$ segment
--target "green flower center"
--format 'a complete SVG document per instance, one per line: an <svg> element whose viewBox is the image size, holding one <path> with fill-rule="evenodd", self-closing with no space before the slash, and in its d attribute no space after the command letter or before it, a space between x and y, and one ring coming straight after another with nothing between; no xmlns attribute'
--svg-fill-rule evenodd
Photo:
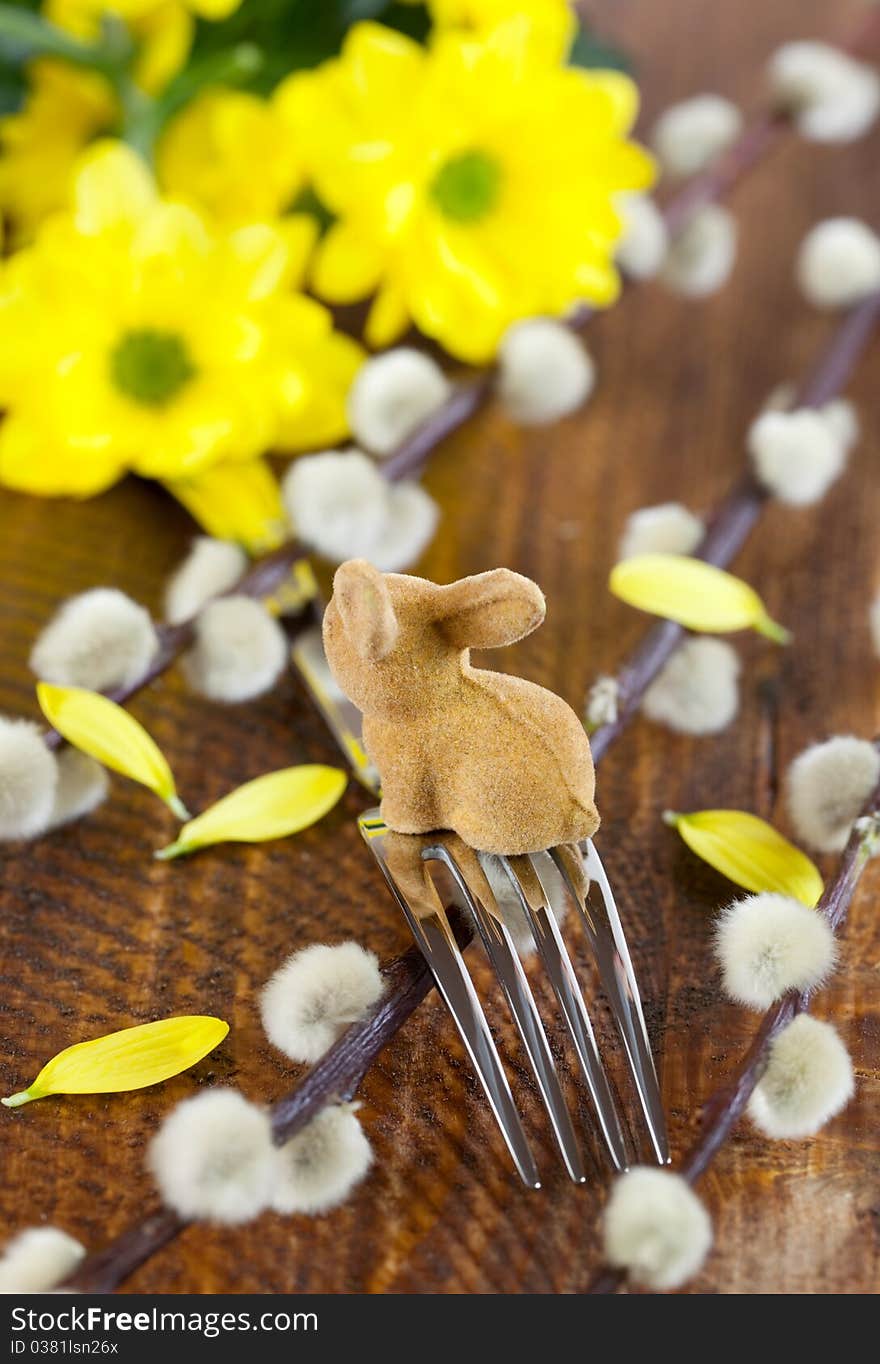
<svg viewBox="0 0 880 1364"><path fill-rule="evenodd" d="M479 150L472 150L452 157L440 167L430 186L430 194L444 216L457 222L468 223L480 220L496 205L501 185L501 167L496 159Z"/></svg>
<svg viewBox="0 0 880 1364"><path fill-rule="evenodd" d="M128 397L148 406L163 406L191 379L196 372L183 338L174 332L149 329L137 329L124 333L109 357L112 380L117 388Z"/></svg>

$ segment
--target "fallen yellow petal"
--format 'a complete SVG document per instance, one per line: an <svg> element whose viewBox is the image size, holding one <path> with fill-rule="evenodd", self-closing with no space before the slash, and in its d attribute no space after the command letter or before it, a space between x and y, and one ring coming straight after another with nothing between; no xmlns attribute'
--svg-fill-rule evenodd
<svg viewBox="0 0 880 1364"><path fill-rule="evenodd" d="M771 892L790 896L811 907L816 905L823 891L823 881L817 868L807 856L763 820L751 813L722 809L680 814L667 810L663 820L677 829L685 843L699 857L733 882L754 893Z"/></svg>
<svg viewBox="0 0 880 1364"><path fill-rule="evenodd" d="M265 459L255 460L218 465L192 477L165 481L166 487L210 536L237 541L251 554L265 553L281 544L287 533L279 483Z"/></svg>
<svg viewBox="0 0 880 1364"><path fill-rule="evenodd" d="M66 1048L46 1064L28 1089L1 1100L6 1107L17 1107L33 1100L55 1094L109 1093L136 1090L159 1083L189 1068L215 1048L227 1035L230 1027L224 1021L210 1016L179 1016L132 1027Z"/></svg>
<svg viewBox="0 0 880 1364"><path fill-rule="evenodd" d="M719 568L688 556L656 553L636 556L618 563L612 571L609 582L610 590L623 601L642 610L674 621L691 630L709 633L724 633L751 627L781 645L790 641L791 633L770 618L759 596L747 583Z"/></svg>
<svg viewBox="0 0 880 1364"><path fill-rule="evenodd" d="M339 769L320 765L302 765L267 774L241 786L184 826L175 842L155 853L158 858L167 860L208 845L226 841L259 842L285 837L308 827L328 813L340 798L347 784L347 774Z"/></svg>
<svg viewBox="0 0 880 1364"><path fill-rule="evenodd" d="M48 722L75 747L93 757L105 766L145 786L161 798L181 820L189 818L188 812L177 795L173 774L163 754L146 730L122 707L99 693L75 687L62 687L42 682L37 685L37 698Z"/></svg>

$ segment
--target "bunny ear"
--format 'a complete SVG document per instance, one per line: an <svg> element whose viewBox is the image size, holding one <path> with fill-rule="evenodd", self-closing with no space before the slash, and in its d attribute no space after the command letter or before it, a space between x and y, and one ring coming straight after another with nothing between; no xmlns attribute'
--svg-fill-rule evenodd
<svg viewBox="0 0 880 1364"><path fill-rule="evenodd" d="M436 619L445 637L457 647L493 648L511 644L528 635L542 623L547 609L543 593L531 580L506 568L500 568L460 580L440 590Z"/></svg>
<svg viewBox="0 0 880 1364"><path fill-rule="evenodd" d="M398 623L384 576L365 559L347 561L338 568L335 574L333 600L347 635L360 657L367 662L379 662L389 654L397 640Z"/></svg>

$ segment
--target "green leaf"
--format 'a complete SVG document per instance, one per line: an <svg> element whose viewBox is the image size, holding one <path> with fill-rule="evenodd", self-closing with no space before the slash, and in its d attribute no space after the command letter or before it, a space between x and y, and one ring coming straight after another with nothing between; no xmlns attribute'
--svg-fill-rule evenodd
<svg viewBox="0 0 880 1364"><path fill-rule="evenodd" d="M335 215L325 206L311 186L306 186L297 195L290 206L290 212L308 214L317 220L319 236L323 236L336 220Z"/></svg>
<svg viewBox="0 0 880 1364"><path fill-rule="evenodd" d="M569 64L586 69L616 70L629 74L633 72L633 63L626 53L608 41L600 37L585 26L580 26L569 54Z"/></svg>
<svg viewBox="0 0 880 1364"><path fill-rule="evenodd" d="M338 0L339 19L344 25L349 25L365 20L376 19L382 14L384 22L384 13L389 7L389 0Z"/></svg>
<svg viewBox="0 0 880 1364"><path fill-rule="evenodd" d="M23 67L14 64L0 63L0 116L4 116L18 112L23 107L28 91L28 84L26 74Z"/></svg>
<svg viewBox="0 0 880 1364"><path fill-rule="evenodd" d="M385 26L393 28L421 43L425 42L431 31L431 20L429 12L424 4L390 3L382 12L381 21Z"/></svg>

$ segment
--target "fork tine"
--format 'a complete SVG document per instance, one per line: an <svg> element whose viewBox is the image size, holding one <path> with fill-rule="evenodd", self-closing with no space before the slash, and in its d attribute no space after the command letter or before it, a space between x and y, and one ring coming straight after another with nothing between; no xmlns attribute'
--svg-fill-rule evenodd
<svg viewBox="0 0 880 1364"><path fill-rule="evenodd" d="M665 1164L670 1160L665 1119L658 1080L649 1042L636 980L618 911L603 865L591 840L587 840L583 855L572 846L560 846L551 850L550 855L561 873L578 907L625 1050L650 1138L658 1163Z"/></svg>
<svg viewBox="0 0 880 1364"><path fill-rule="evenodd" d="M516 949L499 913L493 913L494 897L478 863L474 862L483 885L475 886L473 874L468 879L446 845L438 844L423 850L422 857L441 861L455 880L472 914L492 967L501 986L537 1082L562 1157L571 1179L577 1183L585 1182L587 1174L583 1159L543 1026Z"/></svg>
<svg viewBox="0 0 880 1364"><path fill-rule="evenodd" d="M599 1120L600 1127L611 1159L617 1169L627 1169L628 1161L625 1144L609 1083L600 1058L591 1023L575 973L555 918L549 907L547 894L533 861L527 856L492 859L481 855L480 860L491 884L500 867L512 886L530 925L539 954L549 977L570 1035Z"/></svg>
<svg viewBox="0 0 880 1364"><path fill-rule="evenodd" d="M370 846L423 954L465 1046L521 1179L529 1188L541 1188L539 1173L516 1108L506 1074L503 1068L483 1010L441 902L426 872L418 903L413 903L403 895L386 860L384 844L386 832L371 812L359 820L361 831Z"/></svg>

